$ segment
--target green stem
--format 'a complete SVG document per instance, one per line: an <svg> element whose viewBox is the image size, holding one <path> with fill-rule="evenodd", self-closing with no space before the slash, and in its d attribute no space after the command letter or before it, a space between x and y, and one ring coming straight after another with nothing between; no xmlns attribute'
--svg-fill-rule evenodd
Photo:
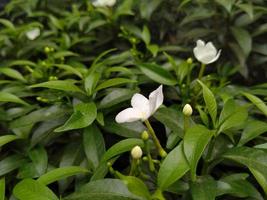
<svg viewBox="0 0 267 200"><path fill-rule="evenodd" d="M161 200L166 200L162 193L163 192L159 189L157 189L153 195L152 199Z"/></svg>
<svg viewBox="0 0 267 200"><path fill-rule="evenodd" d="M185 134L190 125L190 117L184 115L184 134Z"/></svg>
<svg viewBox="0 0 267 200"><path fill-rule="evenodd" d="M135 173L137 164L137 160L136 159L132 159L130 171L129 176L133 176Z"/></svg>
<svg viewBox="0 0 267 200"><path fill-rule="evenodd" d="M153 139L155 145L158 150L159 154L162 158L165 157L166 157L167 153L165 151L162 147L152 127L149 121L147 120L144 121L152 138L152 141Z"/></svg>
<svg viewBox="0 0 267 200"><path fill-rule="evenodd" d="M201 68L199 72L198 79L200 79L200 81L203 76L206 66L206 65L202 63L201 66Z"/></svg>
<svg viewBox="0 0 267 200"><path fill-rule="evenodd" d="M155 171L155 168L154 163L151 156L150 151L149 145L147 141L144 141L145 146L145 150L147 155L149 168L150 171L153 172Z"/></svg>

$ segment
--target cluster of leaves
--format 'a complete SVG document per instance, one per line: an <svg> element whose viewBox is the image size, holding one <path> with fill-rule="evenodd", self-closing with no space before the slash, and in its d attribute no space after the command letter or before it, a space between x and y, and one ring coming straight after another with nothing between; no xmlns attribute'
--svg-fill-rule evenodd
<svg viewBox="0 0 267 200"><path fill-rule="evenodd" d="M0 77L0 128L1 132L0 141L1 150L0 163L0 200L8 199L31 200L44 199L55 200L60 198L68 200L103 199L186 199L211 200L216 198L229 199L233 198L264 199L267 193L267 138L264 134L267 130L267 107L264 101L267 97L267 87L265 83L248 88L241 86L231 85L228 81L238 70L247 75L247 64L250 65L252 77L259 74L266 77L260 68L266 63L266 24L267 13L265 0L244 1L224 0L212 1L200 0L196 1L154 0L118 0L114 7L94 7L90 1L67 1L63 4L61 0L13 0L8 3L0 14L0 42L1 46ZM140 122L117 124L113 117L129 104L132 95L142 89L142 93L155 88L159 83L164 85L165 105L155 113L152 122L164 148L169 152L165 159L158 161L152 144L151 153L157 164L154 173L150 172L145 160L140 165L143 176L126 176L130 166L129 152L136 144L144 148L144 142L141 138L141 133L147 128ZM187 57L192 57L192 46L199 37L216 41L223 51L219 67L207 68L213 72L197 82L196 77L200 65ZM189 128L185 131L182 107L185 103L190 103L194 109ZM27 39L26 33L34 28L40 28L41 35L34 40ZM121 173L114 177L110 165ZM181 56L177 57L177 51Z"/></svg>

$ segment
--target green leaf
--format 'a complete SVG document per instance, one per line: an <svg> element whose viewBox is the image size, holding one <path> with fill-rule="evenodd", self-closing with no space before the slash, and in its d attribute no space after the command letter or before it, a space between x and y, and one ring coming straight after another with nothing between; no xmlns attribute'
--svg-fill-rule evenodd
<svg viewBox="0 0 267 200"><path fill-rule="evenodd" d="M93 103L81 103L74 106L74 112L70 117L65 123L65 124L55 130L57 132L61 132L69 130L78 129L86 127L93 123L97 116L97 109L95 104Z"/></svg>
<svg viewBox="0 0 267 200"><path fill-rule="evenodd" d="M143 18L147 20L149 20L154 11L155 11L162 1L163 0L154 0L150 1L141 1L139 4L139 8L142 19Z"/></svg>
<svg viewBox="0 0 267 200"><path fill-rule="evenodd" d="M132 176L125 176L121 174L118 171L118 175L120 178L126 185L129 191L134 194L138 196L143 197L148 200L150 200L150 193L145 183L140 179L136 177Z"/></svg>
<svg viewBox="0 0 267 200"><path fill-rule="evenodd" d="M56 181L66 178L70 176L76 175L82 173L87 173L88 171L87 169L77 166L66 166L68 167L63 167L55 169L52 170L48 172L40 177L39 177L37 181L42 184L47 185Z"/></svg>
<svg viewBox="0 0 267 200"><path fill-rule="evenodd" d="M234 6L235 0L216 0L217 3L222 5L230 14L232 9L233 4Z"/></svg>
<svg viewBox="0 0 267 200"><path fill-rule="evenodd" d="M85 153L90 166L92 166L93 170L95 170L98 166L100 162L100 160L105 151L105 144L104 139L101 132L100 131L95 125L92 125L84 129L83 136L83 144Z"/></svg>
<svg viewBox="0 0 267 200"><path fill-rule="evenodd" d="M17 139L19 139L21 138L15 135L3 135L5 136L0 136L0 147L2 147L4 145Z"/></svg>
<svg viewBox="0 0 267 200"><path fill-rule="evenodd" d="M211 177L206 176L204 177L198 177L197 181L192 183L191 188L191 190L192 200L215 200L216 195L217 185L216 181Z"/></svg>
<svg viewBox="0 0 267 200"><path fill-rule="evenodd" d="M56 64L52 65L55 66L59 68L60 69L62 69L66 71L72 73L70 74L74 74L81 78L83 78L83 75L79 72L81 71L79 71L73 67L69 65L65 64Z"/></svg>
<svg viewBox="0 0 267 200"><path fill-rule="evenodd" d="M5 178L4 177L0 179L0 200L5 200Z"/></svg>
<svg viewBox="0 0 267 200"><path fill-rule="evenodd" d="M29 104L13 94L6 92L0 92L0 102L9 102L21 104L25 105L29 105Z"/></svg>
<svg viewBox="0 0 267 200"><path fill-rule="evenodd" d="M49 188L42 184L37 181L30 179L25 179L18 183L13 190L13 192L14 196L20 200L58 200L57 196L52 192Z"/></svg>
<svg viewBox="0 0 267 200"><path fill-rule="evenodd" d="M231 29L232 33L242 50L246 57L249 55L252 49L252 38L249 32L246 30L242 28L236 27L231 27Z"/></svg>
<svg viewBox="0 0 267 200"><path fill-rule="evenodd" d="M42 147L37 147L29 152L29 156L33 162L34 168L35 168L37 173L38 173L38 176L40 176L45 173L45 172L47 168L48 162L48 158L46 150Z"/></svg>
<svg viewBox="0 0 267 200"><path fill-rule="evenodd" d="M207 108L212 120L214 127L216 123L217 111L217 105L216 100L213 94L209 88L203 83L199 80L198 81L202 87L203 89L203 97Z"/></svg>
<svg viewBox="0 0 267 200"><path fill-rule="evenodd" d="M102 109L111 107L127 100L132 98L131 97L137 92L137 90L122 88L116 88L110 92L101 100L98 108Z"/></svg>
<svg viewBox="0 0 267 200"><path fill-rule="evenodd" d="M246 147L235 147L237 148L233 148L225 153L222 157L233 160L248 167L249 169L262 187L266 194L267 194L267 152L261 149L252 148Z"/></svg>
<svg viewBox="0 0 267 200"><path fill-rule="evenodd" d="M145 146L144 145L143 140L139 139L132 138L128 139L122 140L121 141L115 144L107 150L105 154L103 156L101 160L103 162L105 162L116 156L128 151L130 151L133 147L137 145L141 147Z"/></svg>
<svg viewBox="0 0 267 200"><path fill-rule="evenodd" d="M160 189L164 191L167 188L182 177L190 168L183 152L183 146L182 141L180 144L169 153L162 163L159 170L158 177L158 185Z"/></svg>
<svg viewBox="0 0 267 200"><path fill-rule="evenodd" d="M191 174L192 178L195 178L196 174L197 165L200 158L205 149L213 135L213 132L209 130L205 127L201 125L197 125L188 129L185 134L184 139L183 148L184 146L184 152L188 162L191 170Z"/></svg>
<svg viewBox="0 0 267 200"><path fill-rule="evenodd" d="M254 16L254 12L252 3L240 3L242 4L237 4L238 7L242 10L247 13L251 20L253 20Z"/></svg>
<svg viewBox="0 0 267 200"><path fill-rule="evenodd" d="M26 80L20 72L11 68L6 68L2 67L4 68L0 68L0 73L2 73L9 77L19 80L23 82L26 82Z"/></svg>
<svg viewBox="0 0 267 200"><path fill-rule="evenodd" d="M44 87L45 88L53 89L65 91L75 92L84 93L81 89L74 84L75 81L73 80L56 80L54 81L49 81L33 85L29 86L32 88Z"/></svg>
<svg viewBox="0 0 267 200"><path fill-rule="evenodd" d="M218 181L217 182L217 196L221 196L227 194L231 194L229 195L237 197L241 198L250 197L260 200L262 200L263 199L258 191L251 183L246 180L244 179L246 179L248 175L244 174L246 176L244 177L243 178L243 174L234 174L224 177Z"/></svg>
<svg viewBox="0 0 267 200"><path fill-rule="evenodd" d="M12 155L8 157L7 157L0 161L0 176L2 176L18 168L22 165L24 164L25 160L24 158L18 155Z"/></svg>
<svg viewBox="0 0 267 200"><path fill-rule="evenodd" d="M255 120L251 120L250 122L249 120L245 127L243 132L242 133L240 140L238 144L238 146L242 146L249 141L266 132L267 132L267 123L262 121Z"/></svg>
<svg viewBox="0 0 267 200"><path fill-rule="evenodd" d="M147 26L144 26L143 29L142 34L142 38L146 45L149 45L150 43L151 38L150 33L150 32Z"/></svg>
<svg viewBox="0 0 267 200"><path fill-rule="evenodd" d="M115 200L141 200L141 198L133 194L129 191L127 187L121 180L115 179L101 179L103 180L99 180L90 182L83 186L76 192L63 199L66 200Z"/></svg>
<svg viewBox="0 0 267 200"><path fill-rule="evenodd" d="M168 71L156 64L146 63L142 64L139 64L138 66L143 73L148 77L154 81L165 85L175 85L177 82L170 72Z"/></svg>
<svg viewBox="0 0 267 200"><path fill-rule="evenodd" d="M100 74L96 72L92 72L94 73L91 73L87 76L86 77L84 81L84 86L86 91L89 96L93 94L95 88L100 78Z"/></svg>
<svg viewBox="0 0 267 200"><path fill-rule="evenodd" d="M96 87L95 91L97 91L110 87L114 86L128 83L132 83L136 82L135 80L123 78L111 78L113 79L109 79L100 84Z"/></svg>
<svg viewBox="0 0 267 200"><path fill-rule="evenodd" d="M254 95L247 93L243 93L243 95L247 97L253 104L267 116L267 106L261 99Z"/></svg>

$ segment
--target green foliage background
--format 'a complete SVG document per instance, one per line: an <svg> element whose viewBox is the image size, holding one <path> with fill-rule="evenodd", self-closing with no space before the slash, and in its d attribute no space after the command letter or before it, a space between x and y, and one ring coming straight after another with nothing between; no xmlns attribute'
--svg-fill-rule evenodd
<svg viewBox="0 0 267 200"><path fill-rule="evenodd" d="M267 98L266 68L267 56L267 2L262 0L118 0L114 7L94 7L90 1L53 0L11 0L0 13L0 88L0 144L1 148L0 161L0 200L9 199L30 200L45 199L93 200L104 199L194 199L202 200L223 199L265 199L267 192L267 125L266 121L267 109L265 102ZM167 157L156 166L156 172L150 172L144 160L143 170L146 176L126 176L131 162L128 152L136 145L144 146L144 141L139 137L146 128L141 122L118 124L113 119L118 112L129 106L132 95L138 92L146 95L160 84L164 86L164 105L154 115L151 121L163 146L168 152ZM206 74L201 81L196 81L200 65L193 57L192 50L197 39L213 42L218 49L222 49L222 54L218 61L208 66ZM185 132L182 109L186 103L190 103L194 110L189 129ZM41 30L40 36L34 40L27 39L26 32L37 27ZM111 163L116 171L115 175L111 173ZM153 156L156 150L152 144L151 149ZM193 63L188 62L188 58L193 58Z"/></svg>

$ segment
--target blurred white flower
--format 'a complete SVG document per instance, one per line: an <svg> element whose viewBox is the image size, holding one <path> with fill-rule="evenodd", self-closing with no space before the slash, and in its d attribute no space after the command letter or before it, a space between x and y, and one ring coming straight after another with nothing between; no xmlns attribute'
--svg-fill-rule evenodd
<svg viewBox="0 0 267 200"><path fill-rule="evenodd" d="M40 29L38 28L34 28L26 32L26 35L29 40L35 40L40 34Z"/></svg>
<svg viewBox="0 0 267 200"><path fill-rule="evenodd" d="M139 120L145 121L146 120L156 111L163 102L163 98L162 85L160 85L157 89L150 93L149 98L149 99L138 93L134 94L131 100L131 103L132 107L126 109L117 114L117 115L115 119L117 123L132 122Z"/></svg>
<svg viewBox="0 0 267 200"><path fill-rule="evenodd" d="M196 44L198 45L193 49L193 52L197 60L204 64L209 64L214 62L219 58L221 51L222 50L217 51L217 50L212 43L213 42L208 42L206 45L205 42L201 40L197 40Z"/></svg>
<svg viewBox="0 0 267 200"><path fill-rule="evenodd" d="M133 159L140 159L141 158L143 153L141 148L139 147L141 146L136 145L138 146L133 147L131 151L131 155Z"/></svg>
<svg viewBox="0 0 267 200"><path fill-rule="evenodd" d="M115 5L116 1L117 0L95 0L93 3L94 6L97 7L105 7L106 6L111 7Z"/></svg>

